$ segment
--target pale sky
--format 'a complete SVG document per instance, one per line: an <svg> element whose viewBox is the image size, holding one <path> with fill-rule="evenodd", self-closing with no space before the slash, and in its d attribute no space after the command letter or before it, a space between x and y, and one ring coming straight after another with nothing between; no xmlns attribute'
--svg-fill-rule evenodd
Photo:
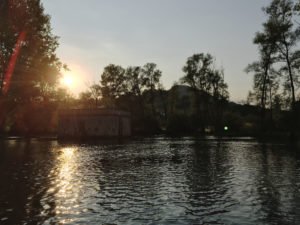
<svg viewBox="0 0 300 225"><path fill-rule="evenodd" d="M217 58L217 66L225 68L225 81L229 84L230 99L234 101L245 100L248 92L252 86L252 75L243 72L246 66L258 58L257 48L252 42L255 32L260 31L266 18L261 9L269 4L270 0L42 0L45 10L50 15L54 34L60 36L59 46L57 53L62 62L67 64L71 70L70 74L74 77L74 83L70 90L77 95L79 91L87 89L88 84L99 81L104 67L111 63L123 66L141 66L149 62L155 62L163 73L162 82L165 88L170 88L173 83L183 76L182 68L188 57L196 53L210 53Z"/></svg>

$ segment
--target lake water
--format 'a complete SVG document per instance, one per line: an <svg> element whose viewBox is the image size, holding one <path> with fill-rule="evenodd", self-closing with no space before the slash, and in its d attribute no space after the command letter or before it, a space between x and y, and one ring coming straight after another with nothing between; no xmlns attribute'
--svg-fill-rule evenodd
<svg viewBox="0 0 300 225"><path fill-rule="evenodd" d="M262 143L252 139L233 139L219 140L212 138L199 139L191 137L173 138L160 136L149 138L135 138L122 142L64 143L60 143L54 140L0 140L0 224L168 224L300 224L300 158L293 146L279 143Z"/></svg>

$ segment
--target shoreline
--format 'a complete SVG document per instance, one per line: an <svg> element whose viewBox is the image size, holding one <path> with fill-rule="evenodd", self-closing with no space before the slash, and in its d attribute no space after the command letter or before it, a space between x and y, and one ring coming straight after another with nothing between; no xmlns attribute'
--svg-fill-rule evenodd
<svg viewBox="0 0 300 225"><path fill-rule="evenodd" d="M245 135L227 134L223 135L211 134L197 134L193 133L187 134L189 133L183 134L158 133L156 134L135 134L130 137L72 137L60 138L55 135L0 135L0 140L17 140L26 139L24 140L31 139L45 140L52 141L50 140L64 141L78 141L76 142L84 141L118 140L126 140L142 138L148 138L162 136L160 137L173 138L191 138L201 140L205 140L209 141L211 140L234 141L274 141L295 142L300 143L299 135L296 135L294 140L292 141L288 135L279 134L273 135L267 134L269 135Z"/></svg>

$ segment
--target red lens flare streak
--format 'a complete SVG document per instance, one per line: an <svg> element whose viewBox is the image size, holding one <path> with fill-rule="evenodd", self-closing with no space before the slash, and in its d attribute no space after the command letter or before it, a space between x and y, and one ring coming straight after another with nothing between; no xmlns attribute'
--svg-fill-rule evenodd
<svg viewBox="0 0 300 225"><path fill-rule="evenodd" d="M9 62L6 73L4 79L4 83L3 92L4 96L7 92L9 88L10 81L15 67L16 61L18 57L19 52L21 48L22 43L24 40L26 36L26 31L22 31L19 36L12 55Z"/></svg>

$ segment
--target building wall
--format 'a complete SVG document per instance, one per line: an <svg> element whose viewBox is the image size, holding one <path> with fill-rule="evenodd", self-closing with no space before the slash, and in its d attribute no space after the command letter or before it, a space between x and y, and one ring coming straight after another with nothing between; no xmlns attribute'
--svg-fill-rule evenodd
<svg viewBox="0 0 300 225"><path fill-rule="evenodd" d="M59 119L58 134L59 137L118 137L116 136L125 137L131 135L131 121L129 116L120 114L110 115L109 113L105 114L100 111L98 114L93 112L93 113L80 113L74 111L71 113L63 113L59 115Z"/></svg>

